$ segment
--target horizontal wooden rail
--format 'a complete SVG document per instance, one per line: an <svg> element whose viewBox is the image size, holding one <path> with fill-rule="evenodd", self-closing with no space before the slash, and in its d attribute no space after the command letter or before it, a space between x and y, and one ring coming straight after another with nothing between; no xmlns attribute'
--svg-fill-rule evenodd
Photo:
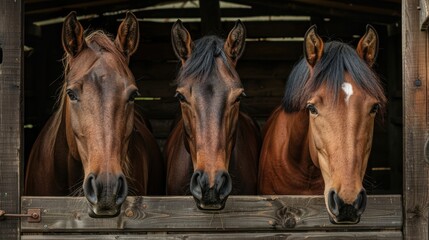
<svg viewBox="0 0 429 240"><path fill-rule="evenodd" d="M315 239L322 240L345 239L364 240L373 239L398 240L403 239L401 231L384 231L382 232L299 232L277 233L201 233L197 234L191 233L147 234L126 234L122 235L118 234L106 235L78 235L74 234L72 235L25 235L20 238L23 240L55 240L59 239L68 240L79 240L83 239L90 240L158 240L202 240L200 239L209 240L214 239L231 240L239 240L258 239L265 240L269 239L276 240L282 239L287 240Z"/></svg>
<svg viewBox="0 0 429 240"><path fill-rule="evenodd" d="M87 213L87 203L84 197L22 197L22 213L30 209L41 208L41 223L33 223L21 222L21 229L23 233L88 232L127 232L131 231L140 232L244 232L297 231L358 231L400 231L402 227L402 204L400 195L373 195L368 197L367 208L363 215L359 224L351 225L338 225L330 223L322 196L232 196L228 199L225 209L220 211L201 211L197 209L192 197L129 197L123 205L121 214L114 218L90 218Z"/></svg>

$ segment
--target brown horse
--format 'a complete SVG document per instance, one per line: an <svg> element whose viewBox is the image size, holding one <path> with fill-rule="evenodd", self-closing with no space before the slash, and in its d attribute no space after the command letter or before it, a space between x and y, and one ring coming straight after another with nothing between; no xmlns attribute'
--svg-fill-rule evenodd
<svg viewBox="0 0 429 240"><path fill-rule="evenodd" d="M76 13L72 12L66 17L62 32L62 42L65 52L65 79L59 101L59 108L44 127L33 146L29 159L25 183L25 195L71 195L83 183L83 191L90 205L90 215L96 217L119 215L121 205L128 195L128 182L135 194L162 194L165 190L165 180L161 153L154 138L134 108L134 99L139 93L133 76L128 66L129 58L137 49L139 37L138 21L134 15L129 12L119 28L117 36L114 41L107 35L100 31L93 32L84 38L82 25L76 20Z"/></svg>
<svg viewBox="0 0 429 240"><path fill-rule="evenodd" d="M276 109L269 119L266 125L260 160L258 190L260 194L320 194L324 193L326 205L332 223L358 223L366 205L366 193L362 184L372 143L374 120L376 114L386 101L379 79L371 69L378 51L378 37L375 29L368 25L366 33L361 39L356 50L346 44L334 41L325 44L317 34L315 25L306 32L304 43L305 58L294 67L288 80L282 106Z"/></svg>
<svg viewBox="0 0 429 240"><path fill-rule="evenodd" d="M245 95L243 87L235 68L236 64L244 49L245 39L245 27L239 20L230 32L225 42L216 36L207 36L193 42L189 33L179 20L172 26L172 42L175 53L182 62L182 66L178 75L176 96L180 102L182 115L167 141L165 148L165 152L167 163L167 195L182 195L191 193L200 209L214 210L223 208L229 194L256 194L258 160L261 142L259 130L251 118L239 111L240 99Z"/></svg>

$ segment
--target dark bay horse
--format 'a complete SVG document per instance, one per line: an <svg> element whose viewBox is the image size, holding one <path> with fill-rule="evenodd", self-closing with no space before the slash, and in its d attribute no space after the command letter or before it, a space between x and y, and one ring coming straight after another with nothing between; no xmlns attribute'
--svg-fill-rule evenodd
<svg viewBox="0 0 429 240"><path fill-rule="evenodd" d="M128 195L128 184L133 194L162 194L165 190L165 177L163 166L162 155L154 138L146 126L142 117L134 110L134 99L139 93L133 76L128 66L129 58L137 49L139 37L138 21L132 13L128 13L120 25L115 41L101 31L94 31L85 37L82 25L77 21L76 13L72 12L65 19L62 32L62 42L65 52L65 79L59 101L59 108L45 125L33 146L29 159L25 182L25 195L50 195L58 196L69 195L79 190L83 179L83 191L90 205L90 215L96 217L119 215L121 205Z"/></svg>
<svg viewBox="0 0 429 240"><path fill-rule="evenodd" d="M244 90L235 68L236 64L244 49L245 41L245 29L243 24L238 20L225 41L215 36L207 36L193 42L189 33L179 20L172 26L172 42L175 53L182 62L182 66L178 74L176 96L180 102L182 115L167 141L165 147L165 154L167 170L167 195L182 195L191 193L199 209L216 210L224 208L227 197L231 194L256 194L258 161L261 142L259 129L250 117L239 111L240 98L244 95Z"/></svg>
<svg viewBox="0 0 429 240"><path fill-rule="evenodd" d="M368 25L366 33L360 40L356 50L346 44L334 41L325 44L317 34L315 25L306 32L304 43L304 58L294 67L288 80L282 106L278 107L270 117L264 130L264 138L260 160L258 190L261 194L324 194L326 206L332 223L358 223L366 205L366 192L362 185L371 148L375 114L385 105L386 98L379 80L371 68L378 52L378 37L375 29Z"/></svg>

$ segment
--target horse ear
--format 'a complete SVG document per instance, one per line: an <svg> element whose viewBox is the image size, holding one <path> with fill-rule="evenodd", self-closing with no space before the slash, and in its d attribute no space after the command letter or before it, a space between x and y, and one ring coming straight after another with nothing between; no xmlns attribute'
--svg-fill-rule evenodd
<svg viewBox="0 0 429 240"><path fill-rule="evenodd" d="M239 20L237 20L234 27L233 28L229 33L224 45L224 50L227 55L232 59L235 64L237 61L241 56L244 51L245 46L246 30L244 24Z"/></svg>
<svg viewBox="0 0 429 240"><path fill-rule="evenodd" d="M366 31L365 35L361 38L356 49L357 52L360 57L365 60L370 67L373 65L376 59L378 52L379 45L378 41L378 35L376 31L372 26L368 24L366 27Z"/></svg>
<svg viewBox="0 0 429 240"><path fill-rule="evenodd" d="M320 36L317 33L317 26L313 24L307 31L304 38L304 55L308 63L313 68L316 63L322 56L323 55L324 43Z"/></svg>
<svg viewBox="0 0 429 240"><path fill-rule="evenodd" d="M179 18L173 26L172 25L171 34L171 38L173 49L176 55L182 62L182 65L190 56L192 51L193 43L190 34L187 30L183 25L181 20Z"/></svg>
<svg viewBox="0 0 429 240"><path fill-rule="evenodd" d="M78 21L76 17L76 12L72 11L67 16L63 24L62 33L62 44L64 49L69 55L73 57L83 50L86 46L83 34L84 31L82 26Z"/></svg>
<svg viewBox="0 0 429 240"><path fill-rule="evenodd" d="M139 24L137 19L133 13L129 12L127 12L125 18L120 25L118 29L117 35L115 41L115 43L120 50L126 57L130 57L137 49L139 41Z"/></svg>

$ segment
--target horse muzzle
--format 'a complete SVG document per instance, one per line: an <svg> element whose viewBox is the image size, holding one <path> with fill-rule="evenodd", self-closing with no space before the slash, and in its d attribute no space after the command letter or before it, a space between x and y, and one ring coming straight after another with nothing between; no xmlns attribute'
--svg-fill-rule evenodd
<svg viewBox="0 0 429 240"><path fill-rule="evenodd" d="M121 206L123 202L124 202L127 196L128 192L128 188L126 180L124 175L120 174L116 176L110 173L102 173L97 176L97 175L90 173L86 178L84 182L83 188L86 199L87 198L89 205L89 215L92 217L114 217L120 214Z"/></svg>
<svg viewBox="0 0 429 240"><path fill-rule="evenodd" d="M201 171L195 171L192 176L190 186L190 190L193 196L197 206L201 210L222 210L225 206L226 201L232 189L232 183L230 175L226 171L219 172L216 174L214 186L210 187L209 184L208 176L205 172Z"/></svg>
<svg viewBox="0 0 429 240"><path fill-rule="evenodd" d="M366 207L367 198L366 191L362 189L355 200L352 204L345 203L339 196L335 190L330 190L328 194L328 201L327 203L330 221L334 224L356 224L360 222L360 217L364 211Z"/></svg>

